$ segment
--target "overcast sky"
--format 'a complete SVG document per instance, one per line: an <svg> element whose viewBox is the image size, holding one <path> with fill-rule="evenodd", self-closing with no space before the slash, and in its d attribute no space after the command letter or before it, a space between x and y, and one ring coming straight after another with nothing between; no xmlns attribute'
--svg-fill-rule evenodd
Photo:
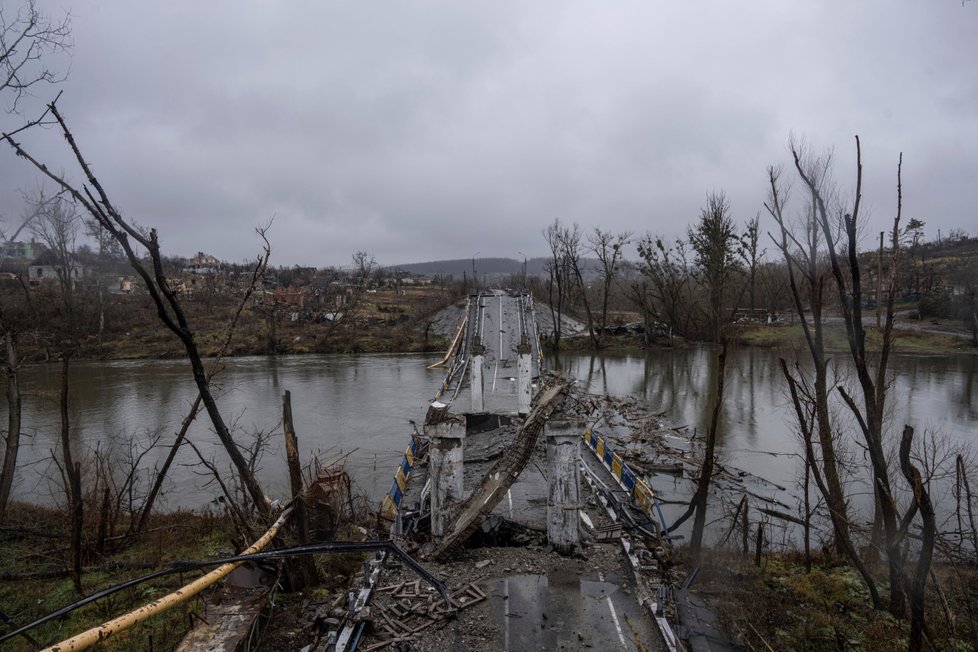
<svg viewBox="0 0 978 652"><path fill-rule="evenodd" d="M479 256L544 255L541 231L553 218L620 231L678 236L697 215L709 190L724 190L740 223L763 209L767 165L789 163L786 144L790 132L835 151L837 181L851 184L856 133L863 143L864 199L873 211L867 233L877 232L893 219L897 154L904 151L904 215L924 220L929 238L956 228L978 235L978 3L949 0L597 2L366 2L98 2L40 2L48 14L72 13L74 51L51 65L70 70L66 83L37 92L40 101L64 91L59 104L91 164L119 208L142 225L158 227L165 253L190 256L199 249L233 262L253 257L259 249L252 229L272 218L273 264L346 265L355 250L367 250L384 264ZM0 212L10 221L24 210L18 189L37 186L36 175L6 147L0 150ZM25 147L77 180L63 141L51 131L21 138ZM24 118L0 114L5 131Z"/></svg>

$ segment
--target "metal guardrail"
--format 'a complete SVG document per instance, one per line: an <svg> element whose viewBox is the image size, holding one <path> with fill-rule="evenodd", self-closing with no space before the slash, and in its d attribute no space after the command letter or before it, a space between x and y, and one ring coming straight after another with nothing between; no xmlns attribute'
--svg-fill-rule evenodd
<svg viewBox="0 0 978 652"><path fill-rule="evenodd" d="M383 499L381 507L381 515L387 518L394 519L398 511L417 455L420 447L420 434L415 430L411 436L411 440L403 455L401 462L396 468L393 481L388 493Z"/></svg>
<svg viewBox="0 0 978 652"><path fill-rule="evenodd" d="M469 345L469 337L472 330L471 325L471 321L468 316L470 308L471 301L467 299L466 308L466 318L462 325L462 330L461 335L458 339L459 344L450 366L442 382L434 396L435 401L439 400L442 396L449 388L455 375L464 367L467 361L466 353Z"/></svg>
<svg viewBox="0 0 978 652"><path fill-rule="evenodd" d="M586 445L612 475L620 486L627 491L638 507L654 521L658 522L664 539L668 541L668 528L654 492L646 482L636 475L634 471L627 466L619 454L613 451L604 438L592 430L587 430L581 436Z"/></svg>

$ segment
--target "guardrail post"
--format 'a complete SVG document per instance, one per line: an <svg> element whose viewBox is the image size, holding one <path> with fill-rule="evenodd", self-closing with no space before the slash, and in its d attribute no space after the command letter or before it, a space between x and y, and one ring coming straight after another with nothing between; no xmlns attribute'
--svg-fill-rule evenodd
<svg viewBox="0 0 978 652"><path fill-rule="evenodd" d="M477 337L472 344L472 357L469 371L470 377L471 401L471 413L480 413L485 412L484 399L484 388L483 377L485 348L480 341Z"/></svg>
<svg viewBox="0 0 978 652"><path fill-rule="evenodd" d="M518 414L525 415L529 413L531 401L531 392L532 372L531 347L529 343L524 339L517 348L518 358L518 385L517 389L518 395Z"/></svg>
<svg viewBox="0 0 978 652"><path fill-rule="evenodd" d="M571 555L575 550L579 542L580 476L578 463L580 438L586 427L584 421L574 420L547 421L545 429L549 489L548 493L547 524L548 540L553 549L563 555Z"/></svg>
<svg viewBox="0 0 978 652"><path fill-rule="evenodd" d="M450 414L444 404L435 401L429 409L424 429L430 441L429 456L429 470L431 481L430 501L431 513L431 533L438 538L444 534L444 529L455 506L464 500L463 475L463 453L466 424L464 415Z"/></svg>

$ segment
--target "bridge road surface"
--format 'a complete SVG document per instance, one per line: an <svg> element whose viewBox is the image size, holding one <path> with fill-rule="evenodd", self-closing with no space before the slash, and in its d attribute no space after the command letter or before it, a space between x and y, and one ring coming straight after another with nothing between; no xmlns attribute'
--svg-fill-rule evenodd
<svg viewBox="0 0 978 652"><path fill-rule="evenodd" d="M464 377L457 381L463 384L457 398L457 411L472 412L470 383L472 358L472 346L477 336L485 348L483 367L484 407L487 413L514 413L517 408L518 369L517 360L517 349L524 335L531 346L532 377L536 378L539 374L539 354L536 336L536 327L530 315L528 300L521 295L514 296L502 290L489 290L470 297L469 324L466 343L469 366Z"/></svg>
<svg viewBox="0 0 978 652"><path fill-rule="evenodd" d="M617 571L588 571L580 575L572 566L551 571L546 575L516 575L503 578L491 584L488 593L494 618L501 622L502 632L501 648L508 651L539 650L600 650L647 651L664 649L655 627L637 602L632 590L625 591L632 583L630 578Z"/></svg>
<svg viewBox="0 0 978 652"><path fill-rule="evenodd" d="M502 631L498 649L510 651L539 650L591 650L656 651L665 649L654 623L636 600L634 579L622 554L619 564L612 568L578 571L573 563L542 574L515 574L500 578L489 585L487 590L492 616ZM485 348L483 367L484 407L488 413L513 413L517 407L517 347L525 335L532 348L532 377L540 374L538 342L527 299L497 290L483 292L470 298L466 346L469 365L476 336ZM545 529L547 484L537 465L528 465L494 513ZM454 403L456 411L471 411L470 369L467 369ZM471 492L482 478L466 477L466 489ZM456 649L463 650L467 647L456 640Z"/></svg>

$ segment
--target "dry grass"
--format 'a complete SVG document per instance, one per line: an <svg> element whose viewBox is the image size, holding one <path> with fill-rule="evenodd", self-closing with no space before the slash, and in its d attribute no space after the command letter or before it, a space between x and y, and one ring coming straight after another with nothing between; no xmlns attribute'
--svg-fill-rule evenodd
<svg viewBox="0 0 978 652"><path fill-rule="evenodd" d="M13 620L14 626L21 626L80 599L69 577L30 578L31 575L64 571L69 565L65 519L55 511L27 505L13 505L0 536L3 553L0 557L0 610ZM231 535L222 519L213 515L183 512L154 516L145 535L132 545L114 555L88 560L90 570L82 576L85 596L126 580L145 575L178 559L205 559L209 556L223 556L231 553ZM41 644L55 643L163 595L191 580L191 575L177 574L128 589L32 630L29 634ZM197 604L192 600L181 608L175 608L141 626L107 641L100 650L165 649L180 640L189 625L190 612ZM4 643L3 650L32 650L36 648L23 638Z"/></svg>
<svg viewBox="0 0 978 652"><path fill-rule="evenodd" d="M908 622L872 608L869 594L858 573L850 566L832 559L819 559L807 572L800 554L766 555L760 568L732 553L712 552L693 589L706 596L731 636L757 650L859 650L867 652L887 652L907 649ZM971 603L978 601L978 573L973 569L953 569L939 566L934 569L951 608L953 624L948 623L933 583L929 586L927 612L929 632L936 650L970 650L976 639L976 624L971 614Z"/></svg>

